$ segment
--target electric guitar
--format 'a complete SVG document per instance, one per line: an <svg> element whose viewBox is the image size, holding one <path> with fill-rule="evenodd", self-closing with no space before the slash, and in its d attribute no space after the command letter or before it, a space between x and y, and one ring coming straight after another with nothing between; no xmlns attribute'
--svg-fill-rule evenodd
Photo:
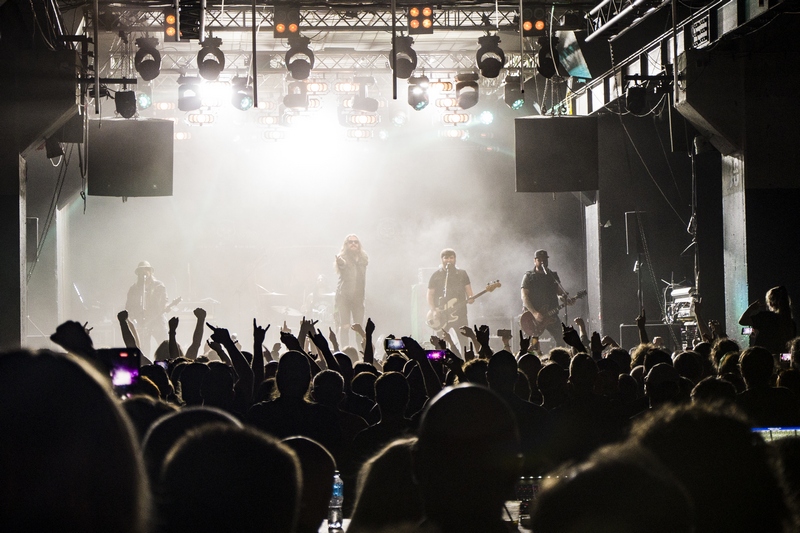
<svg viewBox="0 0 800 533"><path fill-rule="evenodd" d="M569 305L574 304L577 300L586 296L588 290L581 290L575 296L568 299L556 308L547 311L543 313L545 320L540 322L536 320L532 312L526 309L520 318L520 327L525 334L532 337L539 337L547 327L556 322L557 316L560 310Z"/></svg>
<svg viewBox="0 0 800 533"><path fill-rule="evenodd" d="M458 320L458 315L455 315L454 309L459 302L457 298L452 298L440 306L435 309L428 311L426 318L427 325L433 329L438 331L446 328L447 325ZM500 280L496 280L487 284L484 290L472 296L473 301L479 297L489 292L493 291L501 286Z"/></svg>

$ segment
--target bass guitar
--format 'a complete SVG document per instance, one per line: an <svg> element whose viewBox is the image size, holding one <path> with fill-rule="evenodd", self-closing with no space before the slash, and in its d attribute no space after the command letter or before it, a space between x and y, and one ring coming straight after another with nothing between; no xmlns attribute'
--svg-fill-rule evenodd
<svg viewBox="0 0 800 533"><path fill-rule="evenodd" d="M446 328L447 325L457 321L459 317L455 313L455 308L459 301L458 299L452 298L440 306L435 309L428 311L426 318L427 325L433 329L438 331ZM498 280L488 283L482 291L472 296L473 301L479 297L489 292L493 291L501 286L500 280Z"/></svg>
<svg viewBox="0 0 800 533"><path fill-rule="evenodd" d="M537 321L532 312L526 309L520 318L520 327L525 334L531 337L539 337L548 326L557 322L557 316L560 310L569 305L574 304L577 300L586 296L588 290L581 290L575 296L568 299L558 306L543 313L545 320L541 321Z"/></svg>

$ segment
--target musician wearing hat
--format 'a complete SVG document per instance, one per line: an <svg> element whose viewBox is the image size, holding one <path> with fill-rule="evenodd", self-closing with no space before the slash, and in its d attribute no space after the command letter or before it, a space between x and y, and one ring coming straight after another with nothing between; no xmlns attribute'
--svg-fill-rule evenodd
<svg viewBox="0 0 800 533"><path fill-rule="evenodd" d="M547 250L540 249L535 252L534 261L534 269L526 272L522 280L521 289L521 296L523 305L526 311L521 318L521 328L529 335L537 337L546 330L552 335L557 344L561 344L562 334L558 313L560 296L567 297L566 293L561 285L558 274L548 268L548 254Z"/></svg>
<svg viewBox="0 0 800 533"><path fill-rule="evenodd" d="M151 337L156 339L156 345L168 339L168 335L166 314L168 301L165 284L153 277L154 270L148 261L141 261L135 270L137 281L130 288L127 295L126 308L129 318L134 322L139 341L140 348L145 356L149 357L152 353L150 349Z"/></svg>

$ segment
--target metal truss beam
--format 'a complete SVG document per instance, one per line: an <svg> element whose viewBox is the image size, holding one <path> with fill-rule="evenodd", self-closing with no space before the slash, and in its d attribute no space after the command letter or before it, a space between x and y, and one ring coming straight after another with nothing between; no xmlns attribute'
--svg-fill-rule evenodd
<svg viewBox="0 0 800 533"><path fill-rule="evenodd" d="M371 7L366 10L339 8L301 9L300 31L391 31L392 11L383 7ZM518 6L499 6L497 12L494 7L455 7L445 6L434 10L434 30L486 31L494 29L496 25L503 29L514 29ZM164 27L164 15L162 9L150 8L123 8L115 7L105 10L100 18L101 27L108 30L142 33L162 31ZM249 7L234 6L223 9L206 8L206 30L210 33L234 31L249 31L252 27L252 13ZM257 12L257 26L261 32L273 31L273 7L261 7ZM398 29L402 29L404 20L398 12ZM91 10L87 10L85 15L91 25Z"/></svg>

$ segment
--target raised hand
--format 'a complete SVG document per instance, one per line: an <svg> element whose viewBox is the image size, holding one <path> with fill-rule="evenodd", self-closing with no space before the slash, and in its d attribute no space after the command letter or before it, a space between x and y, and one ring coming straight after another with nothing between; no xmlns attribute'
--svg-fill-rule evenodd
<svg viewBox="0 0 800 533"><path fill-rule="evenodd" d="M82 355L92 355L94 352L93 343L89 335L90 328L87 329L88 323L82 325L78 322L74 321L66 321L58 326L55 332L49 337L53 342L71 352Z"/></svg>
<svg viewBox="0 0 800 533"><path fill-rule="evenodd" d="M563 339L567 345L571 346L577 350L582 351L586 348L583 346L578 333L574 328L563 323L562 322L562 327Z"/></svg>
<svg viewBox="0 0 800 533"><path fill-rule="evenodd" d="M195 317L199 320L205 320L207 316L207 313L205 309L199 307L194 309L193 313Z"/></svg>
<svg viewBox="0 0 800 533"><path fill-rule="evenodd" d="M488 325L482 325L479 327L476 325L474 330L477 341L482 347L488 346L490 337L490 329Z"/></svg>
<svg viewBox="0 0 800 533"><path fill-rule="evenodd" d="M117 315L117 317L120 322L124 322L128 320L129 315L127 310L121 310Z"/></svg>
<svg viewBox="0 0 800 533"><path fill-rule="evenodd" d="M329 348L327 340L320 330L318 328L315 334L313 331L309 333L309 338L318 349L323 353L330 350Z"/></svg>
<svg viewBox="0 0 800 533"><path fill-rule="evenodd" d="M263 344L264 340L265 340L266 334L271 325L267 324L265 329L258 325L255 317L253 320L253 331L254 343L259 345Z"/></svg>
<svg viewBox="0 0 800 533"><path fill-rule="evenodd" d="M475 357L474 345L473 341L470 341L469 346L467 349L466 347L464 352L465 360L466 361L470 361L476 358Z"/></svg>
<svg viewBox="0 0 800 533"><path fill-rule="evenodd" d="M445 347L445 342L437 336L435 335L431 335L429 340L434 347L439 347L440 349L444 349Z"/></svg>
<svg viewBox="0 0 800 533"><path fill-rule="evenodd" d="M206 324L212 331L211 339L215 342L220 344L225 345L229 343L233 343L232 339L228 330L224 328L216 327L208 323Z"/></svg>
<svg viewBox="0 0 800 533"><path fill-rule="evenodd" d="M609 347L607 346L615 347L619 347L618 343L611 337L607 335L606 335L602 337L601 342L604 347Z"/></svg>
<svg viewBox="0 0 800 533"><path fill-rule="evenodd" d="M177 317L173 317L169 319L168 324L169 328L169 332L174 334L177 330L179 322L179 318Z"/></svg>
<svg viewBox="0 0 800 533"><path fill-rule="evenodd" d="M334 352L336 352L340 351L339 348L338 340L332 328L329 327L329 340Z"/></svg>
<svg viewBox="0 0 800 533"><path fill-rule="evenodd" d="M350 329L358 334L362 338L366 337L366 333L361 324L352 324Z"/></svg>
<svg viewBox="0 0 800 533"><path fill-rule="evenodd" d="M475 342L477 342L477 338L475 333L471 327L467 326L460 326L459 330L461 334Z"/></svg>
<svg viewBox="0 0 800 533"><path fill-rule="evenodd" d="M427 356L425 350L421 347L417 341L410 337L401 337L404 342L406 355L411 359L420 363L427 361Z"/></svg>
<svg viewBox="0 0 800 533"><path fill-rule="evenodd" d="M531 337L526 336L522 330L520 330L519 335L520 353L526 353L529 351L531 343Z"/></svg>
<svg viewBox="0 0 800 533"><path fill-rule="evenodd" d="M286 346L288 350L291 350L303 352L302 348L298 340L291 332L281 331L280 336L281 342Z"/></svg>
<svg viewBox="0 0 800 533"><path fill-rule="evenodd" d="M291 333L291 329L287 326L287 322L284 320L283 325L281 329L281 333Z"/></svg>
<svg viewBox="0 0 800 533"><path fill-rule="evenodd" d="M367 336L371 336L374 332L375 328L375 325L371 318L367 318L367 321L365 327L365 333Z"/></svg>
<svg viewBox="0 0 800 533"><path fill-rule="evenodd" d="M604 347L599 333L595 331L592 334L590 340L591 349L592 353L602 353Z"/></svg>

